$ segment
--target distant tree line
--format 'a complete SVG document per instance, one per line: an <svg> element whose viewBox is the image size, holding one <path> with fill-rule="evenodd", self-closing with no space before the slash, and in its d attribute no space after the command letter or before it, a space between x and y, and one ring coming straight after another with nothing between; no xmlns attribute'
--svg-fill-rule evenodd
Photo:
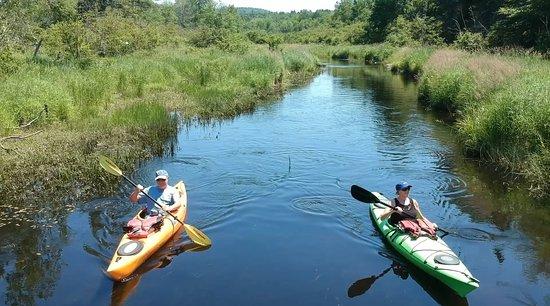
<svg viewBox="0 0 550 306"><path fill-rule="evenodd" d="M31 58L35 60L70 61L85 65L95 57L118 56L141 50L149 50L161 45L176 44L186 41L197 47L215 46L231 52L238 52L252 43L268 44L273 49L282 42L297 43L359 44L385 42L397 45L425 45L454 44L464 49L475 50L490 47L515 47L530 48L547 53L550 46L550 1L546 0L340 0L333 11L325 10L276 13L259 9L226 7L212 0L182 0L160 3L149 0L0 0L0 76L17 70L22 61Z"/></svg>
<svg viewBox="0 0 550 306"><path fill-rule="evenodd" d="M346 43L357 44L387 42L398 45L414 45L455 44L466 49L479 49L487 47L512 47L531 48L543 52L548 52L550 45L550 1L546 0L340 0L332 11L277 13L244 11L243 16L247 22L247 28L285 35L285 40L296 42Z"/></svg>

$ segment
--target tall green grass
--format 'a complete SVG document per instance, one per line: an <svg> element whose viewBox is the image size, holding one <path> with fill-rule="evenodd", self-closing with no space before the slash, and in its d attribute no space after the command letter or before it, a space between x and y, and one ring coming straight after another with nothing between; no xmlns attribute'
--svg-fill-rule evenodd
<svg viewBox="0 0 550 306"><path fill-rule="evenodd" d="M458 122L459 132L469 153L485 157L494 161L512 171L527 177L533 190L548 189L550 184L550 64L545 60L524 58L512 60L523 68L520 74L514 77L485 97L467 111L464 117Z"/></svg>
<svg viewBox="0 0 550 306"><path fill-rule="evenodd" d="M509 58L483 54L473 54L462 51L443 49L435 52L424 65L424 71L421 81L419 91L420 96L425 103L434 108L446 110L452 113L460 115L470 107L474 107L515 78L521 72L522 64Z"/></svg>
<svg viewBox="0 0 550 306"><path fill-rule="evenodd" d="M0 192L6 197L21 201L30 200L37 201L53 194L67 192L76 180L82 195L111 189L113 180L106 177L98 166L97 155L104 154L110 156L127 169L132 169L139 159L163 153L165 141L175 135L176 127L172 113L177 112L184 117L222 118L253 110L257 105L277 96L297 80L307 78L317 71L317 59L300 48L291 47L280 52L274 52L262 47L257 47L242 54L228 53L215 48L201 49L184 47L176 49L157 49L153 52L145 51L122 57L99 60L84 68L69 64L57 65L49 61L30 62L0 83L0 136L25 135L35 132L41 132L23 141L1 143L7 149L0 149ZM33 119L44 109L46 104L48 112L34 122L30 129L18 128ZM11 180L12 177L20 177L23 172L24 182Z"/></svg>
<svg viewBox="0 0 550 306"><path fill-rule="evenodd" d="M459 135L467 155L480 157L490 161L511 173L517 174L525 178L530 184L530 190L547 190L550 186L550 93L550 63L538 57L496 55L481 53L469 53L462 51L443 49L435 51L422 67L423 73L420 82L419 94L422 102L430 107L447 111L454 116Z"/></svg>
<svg viewBox="0 0 550 306"><path fill-rule="evenodd" d="M385 60L393 71L401 72L417 77L421 75L423 71L422 70L428 60L431 56L435 50L435 48L429 47L418 47L416 48L404 47L396 50L388 56Z"/></svg>

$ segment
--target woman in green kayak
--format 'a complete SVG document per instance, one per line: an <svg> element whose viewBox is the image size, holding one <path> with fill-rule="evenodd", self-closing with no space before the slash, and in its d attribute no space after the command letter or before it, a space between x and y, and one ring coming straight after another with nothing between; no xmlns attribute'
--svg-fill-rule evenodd
<svg viewBox="0 0 550 306"><path fill-rule="evenodd" d="M395 226L399 221L406 219L419 219L424 221L428 221L423 215L420 210L419 205L417 201L409 197L410 191L412 186L406 182L401 182L395 185L396 193L397 197L391 200L391 206L394 208L387 208L380 216L382 220L390 218L389 222Z"/></svg>

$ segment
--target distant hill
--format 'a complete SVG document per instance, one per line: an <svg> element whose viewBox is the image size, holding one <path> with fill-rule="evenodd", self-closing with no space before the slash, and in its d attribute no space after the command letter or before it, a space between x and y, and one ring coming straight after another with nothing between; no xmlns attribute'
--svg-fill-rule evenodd
<svg viewBox="0 0 550 306"><path fill-rule="evenodd" d="M242 16L246 16L248 17L265 15L273 12L270 11L265 9L249 7L236 7L237 12Z"/></svg>

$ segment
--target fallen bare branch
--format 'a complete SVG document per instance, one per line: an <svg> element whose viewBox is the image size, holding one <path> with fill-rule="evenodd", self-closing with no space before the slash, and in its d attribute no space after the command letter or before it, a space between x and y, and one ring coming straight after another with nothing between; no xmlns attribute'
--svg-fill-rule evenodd
<svg viewBox="0 0 550 306"><path fill-rule="evenodd" d="M0 147L6 151L14 151L15 149L8 148L3 145L3 142L7 140L23 140L30 137L40 133L44 131L42 130L41 130L25 135L13 135L0 138Z"/></svg>

